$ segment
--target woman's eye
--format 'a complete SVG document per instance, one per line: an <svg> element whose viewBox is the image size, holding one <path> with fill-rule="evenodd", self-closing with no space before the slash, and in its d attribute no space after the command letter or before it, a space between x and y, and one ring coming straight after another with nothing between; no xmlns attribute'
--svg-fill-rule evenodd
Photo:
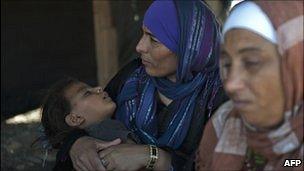
<svg viewBox="0 0 304 171"><path fill-rule="evenodd" d="M246 68L249 67L247 68L259 66L260 62L258 61L245 61L244 63Z"/></svg>
<svg viewBox="0 0 304 171"><path fill-rule="evenodd" d="M227 63L223 63L222 66L224 68L230 68L231 67L231 63L229 62L225 62Z"/></svg>
<svg viewBox="0 0 304 171"><path fill-rule="evenodd" d="M154 39L156 38L150 37L150 40L154 43L158 43L158 40Z"/></svg>

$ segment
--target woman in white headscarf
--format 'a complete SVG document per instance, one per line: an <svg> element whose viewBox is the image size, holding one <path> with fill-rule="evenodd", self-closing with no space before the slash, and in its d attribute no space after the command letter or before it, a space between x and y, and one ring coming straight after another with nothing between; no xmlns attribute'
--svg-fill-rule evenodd
<svg viewBox="0 0 304 171"><path fill-rule="evenodd" d="M278 170L303 169L303 1L247 1L239 4L233 9L223 28L223 41L220 61L221 75L224 87L231 100L220 107L205 128L203 137L201 141L196 162L198 170ZM283 167L287 159L300 159L302 164L297 167Z"/></svg>

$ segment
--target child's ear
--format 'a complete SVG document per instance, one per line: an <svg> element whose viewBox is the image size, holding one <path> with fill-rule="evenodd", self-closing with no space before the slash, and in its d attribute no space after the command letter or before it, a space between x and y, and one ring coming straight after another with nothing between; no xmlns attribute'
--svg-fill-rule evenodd
<svg viewBox="0 0 304 171"><path fill-rule="evenodd" d="M85 120L85 118L80 115L75 114L71 113L69 114L65 117L65 121L69 126L74 127L80 126Z"/></svg>

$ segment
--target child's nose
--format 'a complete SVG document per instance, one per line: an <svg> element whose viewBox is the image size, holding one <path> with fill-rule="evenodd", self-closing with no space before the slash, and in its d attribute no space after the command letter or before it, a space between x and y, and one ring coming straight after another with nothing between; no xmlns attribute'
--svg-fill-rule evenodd
<svg viewBox="0 0 304 171"><path fill-rule="evenodd" d="M100 93L104 92L103 91L102 87L95 87L94 90L95 88L95 92Z"/></svg>

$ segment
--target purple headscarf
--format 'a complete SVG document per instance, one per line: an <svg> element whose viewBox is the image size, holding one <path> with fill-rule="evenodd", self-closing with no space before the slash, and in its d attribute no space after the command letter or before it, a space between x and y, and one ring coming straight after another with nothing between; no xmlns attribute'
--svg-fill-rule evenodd
<svg viewBox="0 0 304 171"><path fill-rule="evenodd" d="M176 54L178 50L179 34L179 29L177 13L175 5L173 1L154 1L148 9L145 14L143 23L152 33L157 39L169 49Z"/></svg>

